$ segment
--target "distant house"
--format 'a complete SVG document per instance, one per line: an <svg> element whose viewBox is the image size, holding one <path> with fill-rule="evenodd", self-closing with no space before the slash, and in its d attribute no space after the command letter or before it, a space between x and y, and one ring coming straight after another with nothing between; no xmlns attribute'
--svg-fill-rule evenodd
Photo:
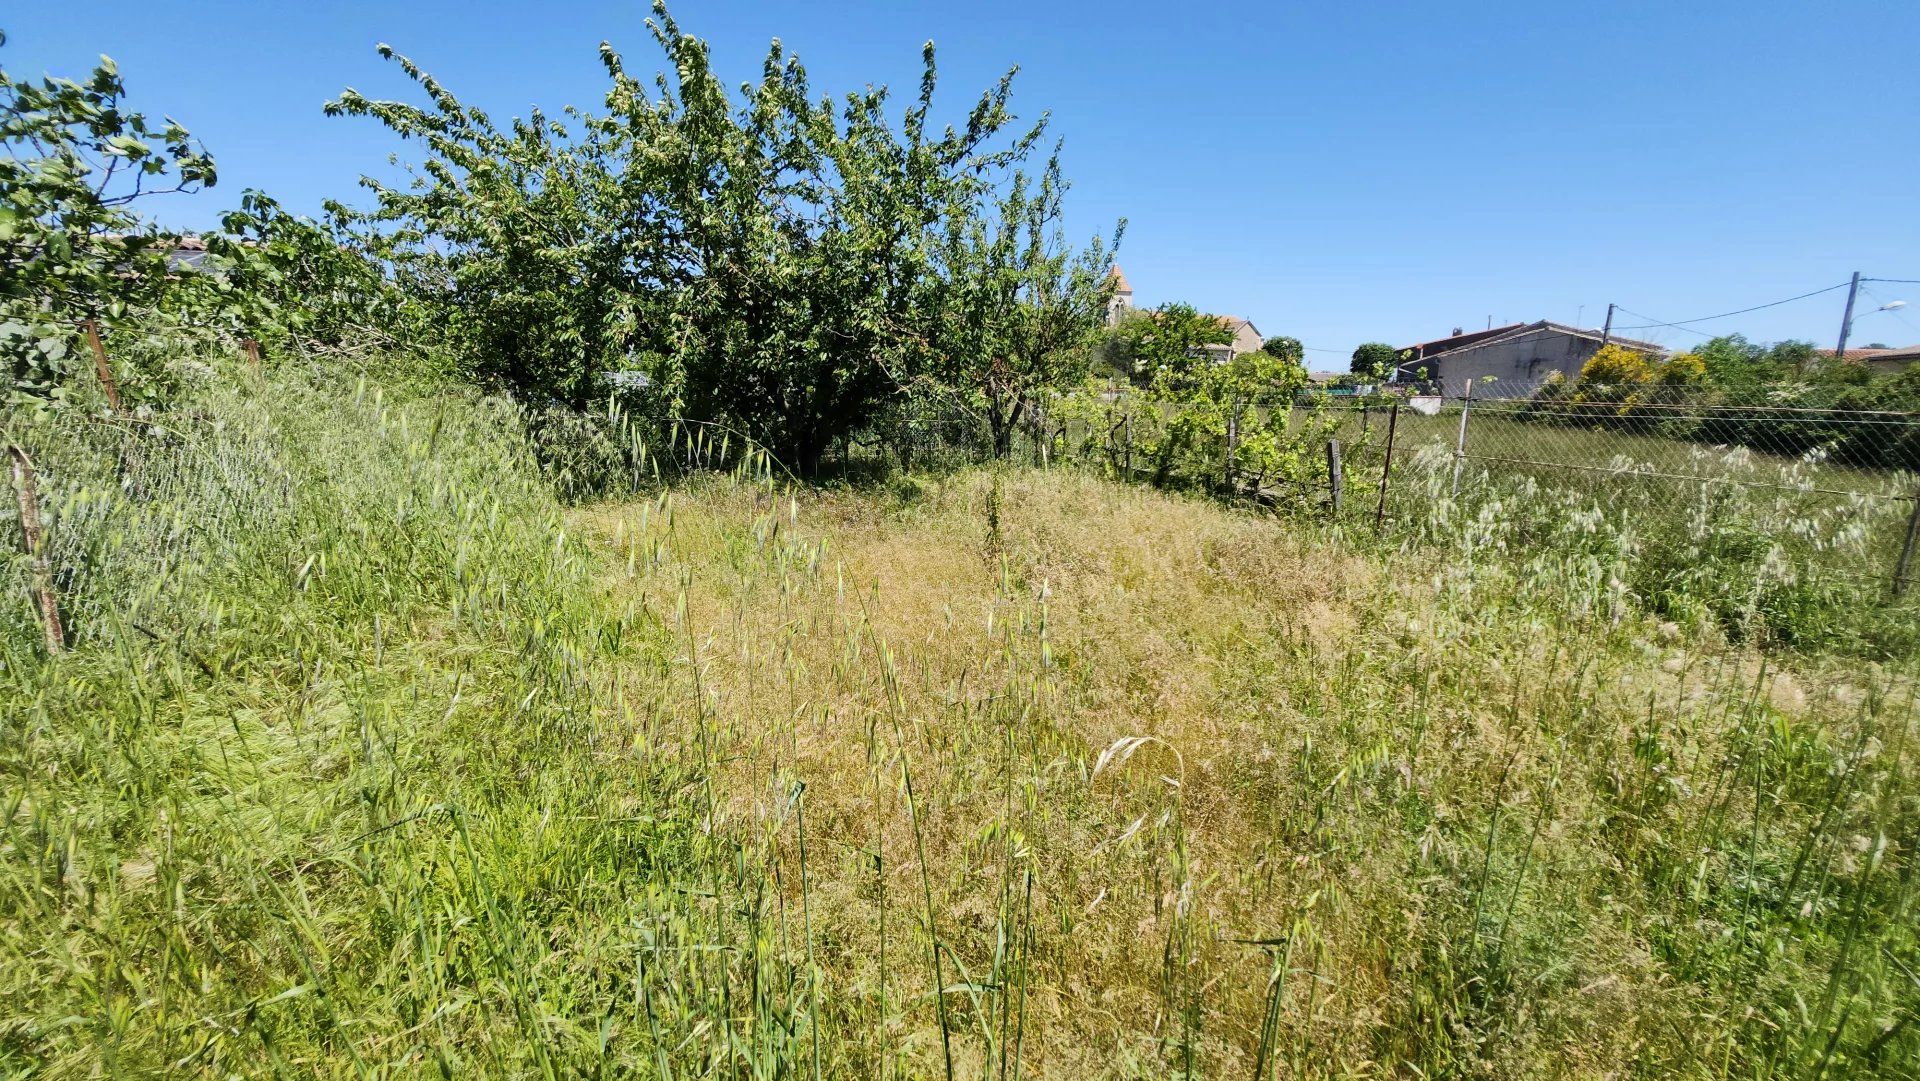
<svg viewBox="0 0 1920 1081"><path fill-rule="evenodd" d="M1863 363L1878 373L1896 374L1905 370L1920 359L1920 344L1902 347L1873 346L1858 348L1849 348L1844 357L1849 361ZM1815 351L1823 359L1830 359L1835 355L1832 349Z"/></svg>
<svg viewBox="0 0 1920 1081"><path fill-rule="evenodd" d="M1576 378L1586 362L1607 342L1657 358L1667 352L1656 344L1613 336L1608 340L1600 330L1580 329L1543 320L1531 323L1509 325L1476 332L1457 330L1450 336L1402 348L1395 376L1396 382L1431 381L1445 394L1463 394L1469 385L1497 394L1527 393L1558 373L1569 379Z"/></svg>
<svg viewBox="0 0 1920 1081"><path fill-rule="evenodd" d="M1211 316L1231 337L1227 343L1202 347L1205 353L1217 362L1223 363L1237 356L1260 349L1264 340L1249 319L1233 316ZM1107 325L1114 326L1121 322L1134 307L1133 299L1134 291L1120 267L1116 264L1110 268L1109 277L1115 288L1107 308Z"/></svg>
<svg viewBox="0 0 1920 1081"><path fill-rule="evenodd" d="M1226 344L1204 346L1205 350L1216 362L1223 363L1243 354L1258 351L1262 346L1264 340L1250 320L1234 316L1214 316L1215 321L1232 336Z"/></svg>
<svg viewBox="0 0 1920 1081"><path fill-rule="evenodd" d="M184 270L197 271L201 269L209 254L204 240L199 236L188 234L175 238L165 252L170 270Z"/></svg>

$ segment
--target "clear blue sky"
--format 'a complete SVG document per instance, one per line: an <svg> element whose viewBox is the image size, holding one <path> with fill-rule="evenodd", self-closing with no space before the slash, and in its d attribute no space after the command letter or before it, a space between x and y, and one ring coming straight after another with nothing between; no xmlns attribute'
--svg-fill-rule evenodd
<svg viewBox="0 0 1920 1081"><path fill-rule="evenodd" d="M1756 305L1842 281L1856 268L1873 277L1920 279L1920 2L1674 2L1102 4L842 2L830 5L683 1L673 8L684 29L712 41L723 74L752 79L770 37L782 37L826 90L883 82L910 96L923 40L938 42L947 115L956 116L1009 64L1021 65L1015 103L1026 117L1049 109L1066 146L1072 231L1084 234L1130 219L1121 259L1143 304L1179 299L1305 340L1314 367L1337 367L1360 340L1404 344L1487 323L1545 318L1597 326L1609 300L1666 322ZM326 196L358 198L354 181L401 147L371 121L322 117L321 103L349 84L372 96L405 95L409 84L373 52L385 40L498 117L567 104L598 106L603 81L594 50L609 38L635 68L656 69L643 3L365 2L264 3L97 0L12 6L0 63L16 74L80 74L100 52L118 59L137 105L184 121L217 156L223 181L212 193L165 207L167 224L204 228L249 185L310 211ZM1830 343L1840 318L1841 292L1700 327ZM1901 298L1913 308L1859 318L1854 342L1920 343L1920 285L1874 285L1862 308ZM1633 333L1677 346L1699 337L1658 330Z"/></svg>

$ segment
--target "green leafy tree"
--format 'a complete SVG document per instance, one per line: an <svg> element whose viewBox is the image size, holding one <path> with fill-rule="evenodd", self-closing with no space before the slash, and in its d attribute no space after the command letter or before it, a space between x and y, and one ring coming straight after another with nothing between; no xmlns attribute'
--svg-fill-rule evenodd
<svg viewBox="0 0 1920 1081"><path fill-rule="evenodd" d="M79 327L87 320L115 321L158 304L169 287L168 239L140 218L137 206L161 194L199 191L216 181L215 162L179 123L155 122L125 105L125 86L113 60L103 57L86 81L50 77L23 81L0 68L0 199L0 350L6 354L8 404L36 408L57 406L69 397L73 372L90 364L78 351ZM138 382L126 389L138 396Z"/></svg>
<svg viewBox="0 0 1920 1081"><path fill-rule="evenodd" d="M1195 392L1201 385L1203 372L1212 362L1206 347L1231 343L1232 334L1219 320L1183 303L1168 303L1124 320L1116 329L1113 341L1113 355L1137 385L1152 388L1163 397L1178 398Z"/></svg>
<svg viewBox="0 0 1920 1081"><path fill-rule="evenodd" d="M1077 255L1061 240L1061 200L1065 190L1056 149L1036 182L1017 174L991 215L983 205L949 219L928 308L934 315L933 338L941 377L981 401L996 457L1007 456L1015 429L1035 407L1038 394L1080 375L1086 348L1104 325L1114 283L1107 270L1115 250L1097 237Z"/></svg>
<svg viewBox="0 0 1920 1081"><path fill-rule="evenodd" d="M1297 364L1303 364L1305 348L1299 339L1287 336L1276 336L1265 339L1261 350L1274 357Z"/></svg>
<svg viewBox="0 0 1920 1081"><path fill-rule="evenodd" d="M1800 341L1785 341L1766 346L1751 342L1742 335L1735 334L1713 338L1689 351L1700 360L1705 372L1704 380L1707 385L1730 393L1739 398L1763 392L1767 385L1798 377L1813 367L1815 352L1811 343Z"/></svg>
<svg viewBox="0 0 1920 1081"><path fill-rule="evenodd" d="M1399 353L1392 346L1378 342L1367 342L1357 347L1351 357L1350 372L1375 379L1385 379L1399 361Z"/></svg>
<svg viewBox="0 0 1920 1081"><path fill-rule="evenodd" d="M952 220L966 220L997 177L1008 175L1030 153L1040 129L1009 135L1011 74L980 96L962 123L940 129L928 124L936 81L932 48L926 50L919 96L896 123L884 87L835 98L816 94L802 65L774 43L759 82L734 95L712 70L708 49L657 6L650 27L669 70L644 84L606 44L600 53L611 82L601 116L570 110L565 122L537 114L501 129L404 58L394 57L432 105L370 100L350 90L328 108L338 114L371 116L428 151L411 187L368 183L378 204L355 221L371 250L391 263L402 286L436 312L469 371L527 397L584 406L603 390L609 372L642 367L678 413L739 428L803 471L812 471L831 442L864 426L931 363L936 349L926 315L938 250Z"/></svg>
<svg viewBox="0 0 1920 1081"><path fill-rule="evenodd" d="M196 309L192 314L203 323L219 322L238 335L256 338L272 347L297 341L336 346L366 343L389 350L402 346L422 350L431 336L418 311L388 279L381 266L359 249L335 222L321 222L291 214L263 192L244 191L240 206L222 216L222 231L205 239L210 258L203 264L205 272L183 280L176 306Z"/></svg>
<svg viewBox="0 0 1920 1081"><path fill-rule="evenodd" d="M426 152L409 185L394 186L363 177L376 205L364 212L329 207L362 246L391 269L397 286L432 316L465 374L535 402L558 400L579 408L595 399L601 374L621 365L637 320L637 297L671 271L663 230L649 220L623 184L622 140L606 123L575 114L572 126L536 112L501 129L483 112L466 106L414 63L382 44L379 50L423 90L431 105L369 99L350 88L326 107L329 115L370 116Z"/></svg>

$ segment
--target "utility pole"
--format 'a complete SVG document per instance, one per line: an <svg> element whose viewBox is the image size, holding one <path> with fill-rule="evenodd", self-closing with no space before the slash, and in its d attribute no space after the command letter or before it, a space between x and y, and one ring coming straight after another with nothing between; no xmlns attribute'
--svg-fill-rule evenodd
<svg viewBox="0 0 1920 1081"><path fill-rule="evenodd" d="M1603 347L1610 343L1611 325L1616 306L1612 303L1609 303L1603 329L1602 342Z"/></svg>
<svg viewBox="0 0 1920 1081"><path fill-rule="evenodd" d="M1856 298L1860 282L1860 272L1854 271L1852 276L1842 324L1840 329L1835 359L1843 361L1851 326Z"/></svg>

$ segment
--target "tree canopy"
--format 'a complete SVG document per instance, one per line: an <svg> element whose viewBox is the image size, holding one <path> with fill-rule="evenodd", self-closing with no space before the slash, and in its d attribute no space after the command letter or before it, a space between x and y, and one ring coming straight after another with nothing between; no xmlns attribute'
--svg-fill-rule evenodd
<svg viewBox="0 0 1920 1081"><path fill-rule="evenodd" d="M1228 344L1233 334L1215 317L1202 313L1192 306L1178 302L1163 304L1151 310L1130 315L1115 329L1113 353L1137 385L1158 387L1179 394L1195 385L1209 360L1206 346Z"/></svg>
<svg viewBox="0 0 1920 1081"><path fill-rule="evenodd" d="M1350 372L1373 378L1385 378L1391 373L1398 361L1398 351L1392 346L1378 342L1366 342L1357 347L1351 357Z"/></svg>
<svg viewBox="0 0 1920 1081"><path fill-rule="evenodd" d="M1263 340L1262 350L1271 356L1297 364L1303 363L1305 347L1299 339L1288 336L1274 336Z"/></svg>
<svg viewBox="0 0 1920 1081"><path fill-rule="evenodd" d="M131 308L158 304L168 284L167 238L140 218L137 206L160 194L195 192L216 183L215 162L177 121L155 122L125 106L125 85L113 60L104 57L85 81L48 77L36 81L19 79L0 68L0 206L0 350L8 356L6 399L13 406L41 406L59 401L74 370L88 366L74 348L79 327L84 321L121 317Z"/></svg>
<svg viewBox="0 0 1920 1081"><path fill-rule="evenodd" d="M610 84L601 113L539 114L499 127L405 58L381 48L426 95L429 106L374 100L350 89L328 107L335 114L372 117L427 151L409 187L367 181L376 206L344 218L419 301L447 311L446 329L467 371L525 397L581 407L605 391L608 373L639 368L676 414L732 425L809 472L832 441L858 428L926 372L946 370L984 395L988 414L1005 422L1095 326L1104 303L1105 249L1074 255L1056 235L1062 182L1056 158L1032 178L1022 171L1046 125L1013 128L1010 71L951 126L931 123L937 77L932 46L925 47L919 94L894 120L888 89L870 87L837 98L816 92L803 65L774 42L758 82L733 95L712 70L708 48L657 5L649 24L667 71L643 83L609 44L600 53Z"/></svg>

